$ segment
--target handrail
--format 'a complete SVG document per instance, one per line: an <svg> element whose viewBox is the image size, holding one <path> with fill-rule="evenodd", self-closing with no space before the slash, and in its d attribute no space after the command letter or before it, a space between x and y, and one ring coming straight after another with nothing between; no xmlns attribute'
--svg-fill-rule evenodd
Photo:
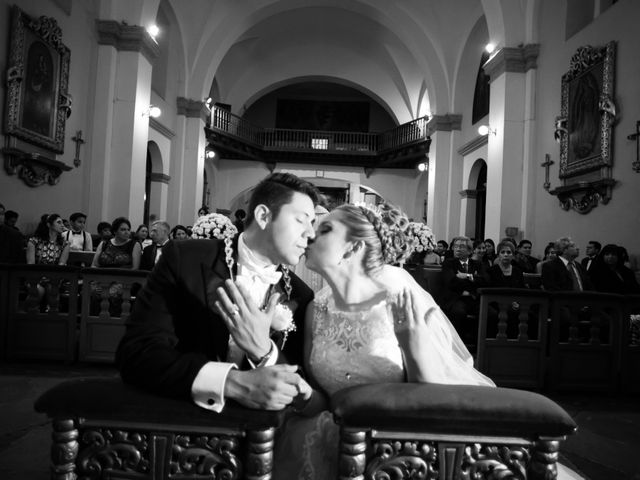
<svg viewBox="0 0 640 480"><path fill-rule="evenodd" d="M211 129L237 138L267 150L310 150L318 152L345 152L373 154L408 145L428 139L428 132L427 127L428 117L421 117L380 133L329 131L317 131L292 129L262 128L241 117L215 105L211 108L210 125Z"/></svg>

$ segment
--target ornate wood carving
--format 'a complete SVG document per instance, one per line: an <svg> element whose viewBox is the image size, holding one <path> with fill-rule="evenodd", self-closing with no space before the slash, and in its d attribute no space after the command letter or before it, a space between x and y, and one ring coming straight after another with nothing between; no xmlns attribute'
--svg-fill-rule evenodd
<svg viewBox="0 0 640 480"><path fill-rule="evenodd" d="M9 175L16 175L26 183L29 187L37 187L46 183L53 186L59 182L59 178L63 171L68 171L72 169L62 162L46 157L37 153L28 153L16 148L3 148L4 162L5 169Z"/></svg>
<svg viewBox="0 0 640 480"><path fill-rule="evenodd" d="M389 441L382 441L373 443L373 454L366 467L365 478L387 478L393 480L399 480L407 478L432 479L438 478L438 471L435 466L437 458L436 448L433 442Z"/></svg>
<svg viewBox="0 0 640 480"><path fill-rule="evenodd" d="M349 479L358 480L363 480L364 476L366 460L365 451L366 453L366 435L364 431L353 430L342 427L341 432L341 437L339 458L338 477L345 480Z"/></svg>
<svg viewBox="0 0 640 480"><path fill-rule="evenodd" d="M211 435L191 436L180 435L175 437L173 444L169 471L170 475L185 474L211 475L215 478L235 479L240 478L240 464L237 458L238 448L237 439L232 437Z"/></svg>
<svg viewBox="0 0 640 480"><path fill-rule="evenodd" d="M51 452L51 476L52 480L76 480L75 468L76 469L75 461L77 457L79 448L78 440L78 431L75 427L75 422L71 419L53 420L53 432L52 436L53 442Z"/></svg>
<svg viewBox="0 0 640 480"><path fill-rule="evenodd" d="M498 479L507 478L519 480L524 480L527 478L526 467L530 459L530 455L528 449L524 447L512 446L484 446L480 444L473 444L467 446L464 451L461 470L461 478L466 479L486 478L487 479Z"/></svg>
<svg viewBox="0 0 640 480"><path fill-rule="evenodd" d="M600 203L607 204L611 198L611 191L616 182L614 179L608 178L590 182L580 182L570 185L559 187L549 192L557 197L563 210L568 210L572 209L582 214L588 213Z"/></svg>
<svg viewBox="0 0 640 480"><path fill-rule="evenodd" d="M557 477L557 465L560 442L556 440L544 440L542 439L534 443L531 455L531 460L529 464L528 472L530 480L555 480Z"/></svg>

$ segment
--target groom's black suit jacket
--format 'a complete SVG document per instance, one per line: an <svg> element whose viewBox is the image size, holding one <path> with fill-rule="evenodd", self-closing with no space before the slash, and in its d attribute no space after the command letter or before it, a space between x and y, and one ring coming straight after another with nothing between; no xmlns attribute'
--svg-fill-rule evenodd
<svg viewBox="0 0 640 480"><path fill-rule="evenodd" d="M222 319L214 309L214 303L217 298L216 290L230 275L225 260L224 242L215 240L189 240L180 242L170 242L163 247L163 253L136 299L126 331L117 351L116 361L124 381L131 383L167 396L190 398L192 384L201 367L209 361L224 361L228 351L229 332ZM303 366L304 317L307 304L313 299L313 291L301 280L290 271L292 291L290 299L298 304L293 316L298 330L289 333L283 350L279 331L272 338L281 351L278 361ZM236 271L237 236L234 245L234 276Z"/></svg>

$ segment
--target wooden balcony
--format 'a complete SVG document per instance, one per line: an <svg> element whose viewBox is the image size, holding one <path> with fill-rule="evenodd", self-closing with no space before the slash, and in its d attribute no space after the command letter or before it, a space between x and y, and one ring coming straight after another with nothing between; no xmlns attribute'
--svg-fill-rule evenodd
<svg viewBox="0 0 640 480"><path fill-rule="evenodd" d="M268 164L273 164L277 162L359 166L371 169L378 168L395 168L414 169L417 163L425 160L431 141L427 130L428 117L422 117L382 133L347 132L280 129L267 129L251 124L249 121L213 105L206 133L210 147L218 151L221 156L228 159L262 161Z"/></svg>

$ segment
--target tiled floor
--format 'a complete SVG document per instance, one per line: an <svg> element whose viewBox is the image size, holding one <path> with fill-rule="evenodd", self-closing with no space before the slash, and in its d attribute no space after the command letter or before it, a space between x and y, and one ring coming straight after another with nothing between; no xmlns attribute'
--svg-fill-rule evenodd
<svg viewBox="0 0 640 480"><path fill-rule="evenodd" d="M115 369L107 367L57 366L0 364L0 480L47 480L49 476L50 423L45 416L34 411L33 404L38 396L52 386L64 379L92 376L117 376ZM640 397L616 397L585 394L552 397L569 412L579 425L579 432L563 444L561 457L563 462L587 479L596 480L640 480Z"/></svg>

